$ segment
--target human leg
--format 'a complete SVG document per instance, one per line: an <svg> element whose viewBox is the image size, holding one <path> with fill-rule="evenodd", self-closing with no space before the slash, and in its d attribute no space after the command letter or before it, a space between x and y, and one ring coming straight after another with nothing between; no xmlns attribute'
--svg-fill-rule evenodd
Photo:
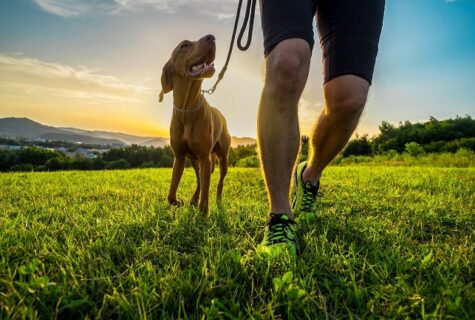
<svg viewBox="0 0 475 320"><path fill-rule="evenodd" d="M303 174L303 181L309 181L315 186L319 180L323 170L345 146L353 133L357 125L364 108L369 88L369 84L366 80L354 75L344 75L331 80L324 85L325 106L318 119L315 127L312 133L311 142L310 155L307 167Z"/></svg>
<svg viewBox="0 0 475 320"><path fill-rule="evenodd" d="M304 88L308 75L311 52L307 42L301 39L289 39L281 42L271 51L266 60L266 78L259 105L258 122L258 139L261 159L271 207L271 212L287 214L292 220L293 216L289 201L289 192L292 170L297 156L299 145L299 132L297 107L300 96Z"/></svg>
<svg viewBox="0 0 475 320"><path fill-rule="evenodd" d="M317 21L323 59L325 108L317 120L310 142L310 152L309 161L300 163L297 167L295 177L295 190L293 208L295 212L304 214L313 213L315 209L315 202L319 188L319 180L323 170L345 146L355 129L361 116L372 79L382 25L384 9L384 0L363 0L359 1L331 0L319 0L317 8Z"/></svg>
<svg viewBox="0 0 475 320"><path fill-rule="evenodd" d="M325 107L318 119L312 134L309 162L303 176L304 180L316 185L321 175L322 171L344 147L353 133L363 111L372 79L382 26L385 0L362 0L357 2L341 0L322 0L318 2L316 15L319 34L322 49L324 76L324 89Z"/></svg>

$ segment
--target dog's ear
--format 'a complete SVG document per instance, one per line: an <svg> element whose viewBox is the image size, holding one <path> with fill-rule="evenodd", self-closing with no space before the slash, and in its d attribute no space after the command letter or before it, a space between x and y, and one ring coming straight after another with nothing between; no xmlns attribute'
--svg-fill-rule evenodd
<svg viewBox="0 0 475 320"><path fill-rule="evenodd" d="M159 98L159 102L163 101L164 94L165 94L173 90L173 86L172 77L174 70L172 63L169 60L164 66L162 70L161 81L162 86L162 90L160 93Z"/></svg>

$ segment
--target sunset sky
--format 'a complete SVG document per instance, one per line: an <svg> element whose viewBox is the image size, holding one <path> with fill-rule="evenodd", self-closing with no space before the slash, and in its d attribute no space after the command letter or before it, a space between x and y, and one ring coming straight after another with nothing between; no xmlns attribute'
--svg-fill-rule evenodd
<svg viewBox="0 0 475 320"><path fill-rule="evenodd" d="M193 40L210 33L217 37L217 72L222 68L228 48L237 0L1 0L0 5L0 117L27 117L44 124L113 131L150 136L167 136L172 109L172 94L167 95L163 104L158 103L161 69L175 46L183 39ZM460 115L475 115L475 0L388 0L375 74L366 111L358 129L360 134L377 132L379 123L384 120L394 123L405 120L422 121L432 116L443 119ZM222 111L228 121L231 135L255 137L257 105L262 87L264 64L260 18L257 14L252 47L246 52L235 51L226 75L216 93L207 97L208 101ZM313 52L310 76L300 104L300 114L303 133L308 133L311 125L323 106L321 53L317 44ZM216 78L204 82L204 87L209 88Z"/></svg>

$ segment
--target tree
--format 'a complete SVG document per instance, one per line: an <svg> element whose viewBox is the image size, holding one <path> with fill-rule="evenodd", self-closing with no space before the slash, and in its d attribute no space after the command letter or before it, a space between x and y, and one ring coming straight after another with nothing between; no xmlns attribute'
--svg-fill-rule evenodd
<svg viewBox="0 0 475 320"><path fill-rule="evenodd" d="M343 152L343 157L347 157L351 155L371 155L372 153L372 149L370 140L369 140L367 135L364 135L361 137L356 136L356 139L351 140Z"/></svg>

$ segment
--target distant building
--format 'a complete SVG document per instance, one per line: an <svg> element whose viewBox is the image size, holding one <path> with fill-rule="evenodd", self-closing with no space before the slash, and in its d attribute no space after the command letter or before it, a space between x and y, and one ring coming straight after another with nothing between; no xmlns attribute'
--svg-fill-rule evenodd
<svg viewBox="0 0 475 320"><path fill-rule="evenodd" d="M80 154L92 159L97 158L98 155L106 152L110 150L108 149L88 149L79 147L76 151L77 154Z"/></svg>
<svg viewBox="0 0 475 320"><path fill-rule="evenodd" d="M19 150L23 147L22 146L16 145L0 145L0 150Z"/></svg>

